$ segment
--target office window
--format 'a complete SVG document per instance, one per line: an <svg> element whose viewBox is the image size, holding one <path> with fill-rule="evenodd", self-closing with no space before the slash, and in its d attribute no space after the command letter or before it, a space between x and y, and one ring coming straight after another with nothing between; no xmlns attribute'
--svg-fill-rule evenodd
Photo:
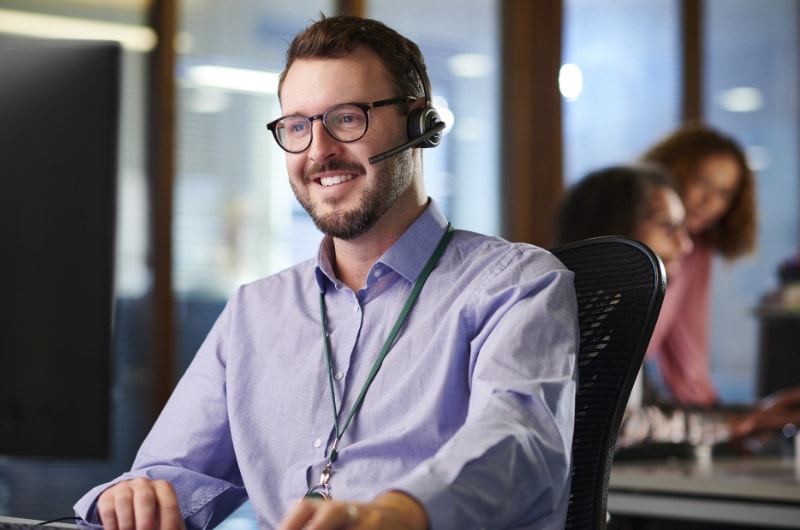
<svg viewBox="0 0 800 530"><path fill-rule="evenodd" d="M798 1L790 0L757 3L747 0L708 0L703 3L703 120L737 138L747 151L750 165L757 172L759 213L758 245L755 255L730 264L718 258L714 264L712 293L710 349L713 379L724 402L744 402L755 397L760 325L755 313L762 297L777 287L777 269L780 263L796 253L800 221L798 217L798 106ZM566 184L573 183L589 170L613 163L629 161L680 123L680 3L676 1L618 0L566 0L563 63L573 65L563 70L565 170Z"/></svg>
<svg viewBox="0 0 800 530"><path fill-rule="evenodd" d="M565 184L569 185L578 180L589 171L607 165L631 160L657 139L672 130L680 121L680 94L681 84L679 6L678 0L564 0L564 30L560 84L563 97L564 163Z"/></svg>
<svg viewBox="0 0 800 530"><path fill-rule="evenodd" d="M333 13L333 1L311 0L292 2L238 0L227 2L183 2L180 7L177 66L177 160L173 228L173 273L176 304L177 376L185 369L230 294L238 285L279 270L314 255L320 236L295 201L284 168L284 155L264 125L280 115L276 92L278 75L283 67L287 42L321 13Z"/></svg>
<svg viewBox="0 0 800 530"><path fill-rule="evenodd" d="M384 0L368 2L367 15L383 21L418 44L425 58L432 87L434 103L448 126L441 145L423 153L427 193L437 200L456 227L491 234L498 234L500 221L499 143L501 139L499 128L499 12L499 0L453 0L432 2L416 0L397 2Z"/></svg>
<svg viewBox="0 0 800 530"><path fill-rule="evenodd" d="M763 296L778 287L777 269L780 263L798 252L800 221L798 202L800 198L800 132L797 84L800 77L800 56L798 52L800 15L800 4L795 0L774 0L770 2L754 2L747 0L707 0L705 7L704 106L707 122L734 136L747 151L750 166L756 173L759 220L757 248L755 255L729 263L717 258L713 270L711 354L714 379L725 401L741 401L755 398L759 331L755 310Z"/></svg>
<svg viewBox="0 0 800 530"><path fill-rule="evenodd" d="M180 15L179 51L176 76L178 84L178 161L174 226L174 279L178 297L196 297L225 298L241 283L280 269L313 254L317 237L295 216L294 199L286 177L283 154L264 125L280 114L276 92L278 74L283 67L286 43L321 11L332 12L332 2L315 0L287 3L239 0L223 4L186 2Z"/></svg>

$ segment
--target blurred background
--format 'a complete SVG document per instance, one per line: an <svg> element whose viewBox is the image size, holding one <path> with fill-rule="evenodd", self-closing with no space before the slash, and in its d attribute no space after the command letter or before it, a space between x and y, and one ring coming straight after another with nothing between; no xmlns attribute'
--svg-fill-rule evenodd
<svg viewBox="0 0 800 530"><path fill-rule="evenodd" d="M111 418L111 450L108 459L71 461L0 456L0 514L41 519L70 515L73 502L89 488L126 470L157 412L235 287L314 255L321 237L294 198L285 175L284 157L264 125L281 114L275 91L288 41L322 13L352 12L382 20L419 44L426 59L437 109L449 125L441 147L424 152L427 189L458 227L549 246L551 211L564 189L591 169L636 158L647 147L688 119L700 119L736 137L745 148L757 176L760 213L757 254L733 264L714 263L712 357L714 380L725 402L742 402L755 398L760 325L756 310L764 296L778 287L778 266L800 249L800 88L800 4L799 0L552 0L532 2L492 0L372 0L354 1L314 0L0 0L0 32L44 37L118 39L123 45L117 186L118 209ZM254 524L245 508L227 524L247 528ZM76 429L91 433L91 426L76 425Z"/></svg>

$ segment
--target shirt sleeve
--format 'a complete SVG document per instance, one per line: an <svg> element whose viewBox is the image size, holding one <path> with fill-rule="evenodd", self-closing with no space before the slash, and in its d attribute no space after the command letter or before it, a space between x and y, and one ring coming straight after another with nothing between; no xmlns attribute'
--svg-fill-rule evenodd
<svg viewBox="0 0 800 530"><path fill-rule="evenodd" d="M547 267L532 262L534 252L523 252L498 265L495 276L476 289L472 305L475 330L470 347L474 359L469 410L466 422L436 454L394 484L395 488L411 494L426 506L432 528L563 528L569 496L576 374L575 363L578 341L577 313L572 273L564 269L555 259L545 260Z"/></svg>
<svg viewBox="0 0 800 530"><path fill-rule="evenodd" d="M235 460L226 407L225 362L220 336L227 314L224 310L218 322L212 329L195 358L180 381L139 450L130 471L107 483L99 485L85 494L74 506L76 514L90 525L99 523L96 507L97 497L109 487L124 480L140 477L170 481L178 493L181 512L188 528L203 528L217 524L246 500L246 494Z"/></svg>

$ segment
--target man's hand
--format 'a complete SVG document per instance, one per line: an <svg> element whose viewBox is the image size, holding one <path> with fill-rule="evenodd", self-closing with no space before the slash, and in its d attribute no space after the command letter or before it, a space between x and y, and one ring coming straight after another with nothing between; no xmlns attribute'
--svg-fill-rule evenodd
<svg viewBox="0 0 800 530"><path fill-rule="evenodd" d="M119 483L105 490L97 500L97 510L105 530L185 530L185 524L181 516L177 497L171 484L167 481L138 478Z"/></svg>
<svg viewBox="0 0 800 530"><path fill-rule="evenodd" d="M416 500L401 492L389 492L378 497L368 504L360 504L331 500L317 500L303 499L294 506L279 525L278 530L359 530L375 529L386 530L426 530L428 526L427 516L424 509Z"/></svg>

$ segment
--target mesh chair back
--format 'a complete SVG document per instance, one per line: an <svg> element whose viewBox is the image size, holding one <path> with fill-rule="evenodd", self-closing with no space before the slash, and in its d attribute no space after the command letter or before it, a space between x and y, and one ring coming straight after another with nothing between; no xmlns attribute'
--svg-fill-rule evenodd
<svg viewBox="0 0 800 530"><path fill-rule="evenodd" d="M573 459L572 482L566 528L591 529L605 529L607 493L617 434L625 407L648 345L664 296L666 280L663 264L656 254L643 244L626 238L610 236L593 238L561 246L552 251L575 275L575 287L578 301L579 325L581 335L578 362L579 383L576 396L575 425L572 452Z"/></svg>

